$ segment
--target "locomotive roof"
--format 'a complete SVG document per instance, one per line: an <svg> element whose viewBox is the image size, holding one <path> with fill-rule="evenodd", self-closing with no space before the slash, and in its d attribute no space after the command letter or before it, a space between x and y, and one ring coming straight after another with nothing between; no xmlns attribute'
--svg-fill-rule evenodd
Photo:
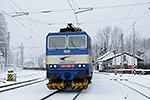
<svg viewBox="0 0 150 100"><path fill-rule="evenodd" d="M65 28L61 28L59 32L61 33L64 32L83 32L83 30L81 28L77 27L75 27L72 23L68 23L67 27Z"/></svg>
<svg viewBox="0 0 150 100"><path fill-rule="evenodd" d="M70 34L75 35L80 35L87 34L85 35L89 36L87 33L80 28L79 27L75 27L72 23L68 23L66 28L61 28L59 32L51 32L46 36L53 35L58 35L56 34L61 35L65 35L67 34L72 35Z"/></svg>

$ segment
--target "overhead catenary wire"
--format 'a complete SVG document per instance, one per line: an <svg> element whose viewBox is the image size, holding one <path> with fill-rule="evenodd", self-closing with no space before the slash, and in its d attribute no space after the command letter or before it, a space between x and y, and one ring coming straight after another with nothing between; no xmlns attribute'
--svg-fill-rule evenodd
<svg viewBox="0 0 150 100"><path fill-rule="evenodd" d="M105 9L118 8L126 7L135 6L135 4L128 4L124 5L120 5L110 6L98 7L92 7L96 10L97 9ZM147 5L147 3L139 3L137 4L136 5L136 6ZM148 3L149 5L149 2Z"/></svg>
<svg viewBox="0 0 150 100"><path fill-rule="evenodd" d="M10 6L13 11L15 12L15 10L12 6L10 0L8 0Z"/></svg>
<svg viewBox="0 0 150 100"><path fill-rule="evenodd" d="M127 5L123 5L109 6L95 7L91 7L95 10L99 10L108 9L117 8L130 7L136 5L134 4L125 4ZM44 13L48 13L61 12L72 11L72 9L57 9L53 10L46 10L40 11L36 11L28 12L31 14L37 14ZM147 3L139 3L135 6L140 6L150 4L149 2ZM77 6L79 8L75 9L74 10L82 9L81 8ZM85 8L87 8L86 6Z"/></svg>
<svg viewBox="0 0 150 100"><path fill-rule="evenodd" d="M150 29L149 27L150 27L149 25L147 28L140 32L141 33L142 33Z"/></svg>
<svg viewBox="0 0 150 100"><path fill-rule="evenodd" d="M135 6L135 4L127 4L127 5L116 5L116 6L103 6L103 7L93 7L94 10L99 10L99 9L110 9L110 8L119 8L119 7L130 7L130 6ZM69 11L73 9L49 10L49 12L63 12L63 11ZM142 5L147 5L147 3L138 3L138 4L136 4L136 6L142 6ZM88 22L82 23L81 24L88 24ZM55 25L55 23L52 23L52 24L50 23L50 25ZM42 11L40 12L39 13L43 13ZM30 13L33 13L33 12L30 12ZM35 11L34 13L36 13ZM94 23L93 21L92 23ZM149 4L149 1L148 4ZM12 0L11 0L12 1ZM38 13L38 12L37 12ZM96 23L96 22L95 22Z"/></svg>
<svg viewBox="0 0 150 100"><path fill-rule="evenodd" d="M37 24L28 16L28 11L27 14L26 14L29 19L41 30L45 33L47 33ZM23 13L25 13L16 3L11 0L10 1Z"/></svg>
<svg viewBox="0 0 150 100"><path fill-rule="evenodd" d="M12 19L14 19L20 24L28 30L34 34L43 41L43 39L39 36L26 26L22 23L16 19L14 18ZM6 12L1 10L2 12L10 17L11 17L11 15L7 13ZM21 45L19 43L12 40L11 39L12 42L18 45ZM33 42L32 41L28 39L32 44ZM38 52L34 50L32 50L35 52ZM44 51L43 48L42 51ZM44 44L45 46L45 43Z"/></svg>
<svg viewBox="0 0 150 100"><path fill-rule="evenodd" d="M93 7L94 10L103 9L115 8L122 7L127 7L134 6L134 8L136 4L136 6L139 5L145 5L148 3L137 3L135 4L120 5L112 6L96 7ZM67 9L57 10L50 10L38 12L36 13L52 12L57 12L70 11L71 10L75 13L75 10L78 10L74 8L73 7L69 1L70 0L67 0L69 5L70 5L71 9ZM76 14L75 14L75 18L78 25L79 24ZM15 5L16 5L16 7L24 13L16 4L11 0L14 4ZM73 4L74 2L75 4L78 8L79 9L80 8L73 0ZM37 25L32 19L29 18L33 23ZM37 12L29 12L29 13L33 14L31 13L35 13ZM50 25L52 25L51 23ZM139 2L139 1L138 0L138 2ZM28 17L29 17L29 16L28 15ZM53 24L54 26L54 23ZM80 22L80 24L81 24L81 23ZM40 28L41 27L39 27L39 28ZM37 27L38 27L38 26L37 26Z"/></svg>
<svg viewBox="0 0 150 100"><path fill-rule="evenodd" d="M15 18L16 21L26 28L30 31L34 33L34 32L27 27L19 21L16 19ZM0 10L2 12L6 15L10 17L12 16L4 11ZM19 45L21 44L13 40L10 41L18 45ZM29 42L34 43L32 41L28 39L28 41L31 41ZM33 50L35 54L36 52L37 54L37 51ZM44 51L43 48L42 51ZM42 39L42 41L43 41L43 40ZM45 43L44 44L45 46ZM39 45L39 44L38 43L38 45ZM40 43L40 45L41 45L41 44ZM40 51L41 53L41 50Z"/></svg>
<svg viewBox="0 0 150 100"><path fill-rule="evenodd" d="M91 21L87 22L82 22L79 24L90 24L94 23L92 24L96 23L100 23L104 22L102 23L107 22L120 21L124 19L125 18L119 18L117 19L110 19L106 20L108 19L104 20L99 20L93 21L89 22ZM33 20L37 23L43 25L55 25L62 24L66 24L66 22L51 22L47 23L49 22L45 20L31 19ZM25 18L20 18L22 19L18 18L16 19L19 20L26 22L32 22L30 21ZM133 17L127 18L125 20L133 19L141 17L142 16L137 16ZM143 17L149 17L149 15L145 16Z"/></svg>
<svg viewBox="0 0 150 100"><path fill-rule="evenodd" d="M150 7L146 12L135 21L133 22L136 23L140 20L142 19L140 18L142 18L147 14L150 9ZM133 23L124 33L124 34L130 30L133 26Z"/></svg>
<svg viewBox="0 0 150 100"><path fill-rule="evenodd" d="M137 1L137 2L132 8L129 12L121 22L118 26L119 28L121 25L124 21L130 14L139 2L140 0Z"/></svg>
<svg viewBox="0 0 150 100"><path fill-rule="evenodd" d="M24 27L29 31L34 34L40 39L43 41L45 39L43 39L30 29L25 25L16 19L14 17L13 19ZM5 11L0 10L1 11L6 15L10 17L12 16L10 14L5 12Z"/></svg>
<svg viewBox="0 0 150 100"><path fill-rule="evenodd" d="M75 15L75 10L69 1L70 0L67 0L67 1L73 12L75 16L76 24L79 25L78 19L76 13Z"/></svg>
<svg viewBox="0 0 150 100"><path fill-rule="evenodd" d="M14 17L13 19L24 27L29 31L34 34L40 39L43 41L45 40L43 39L30 29L25 25L16 19ZM2 12L6 15L12 18L10 14L9 14L4 11L0 10ZM31 41L30 40L30 42L31 42Z"/></svg>
<svg viewBox="0 0 150 100"><path fill-rule="evenodd" d="M32 33L36 35L37 37L43 41L44 40L33 31L30 29L25 25L16 19L14 17L15 20L28 30Z"/></svg>
<svg viewBox="0 0 150 100"><path fill-rule="evenodd" d="M91 22L85 22L79 24L82 24L94 23L105 22L114 21L123 20L121 19L114 19L110 20L106 20L98 21L93 22L95 21ZM122 7L130 6L134 6L135 4L130 4L128 5L122 5L114 6L110 6L102 7L102 9L109 8ZM61 24L59 23L51 23L53 24L49 23L51 24L47 23L49 25ZM136 4L138 5L144 5L148 3L142 3L140 4ZM70 9L65 9L68 11ZM61 10L59 11L63 11L65 10ZM60 23L62 24L64 24L64 23ZM131 25L130 29L132 27ZM127 32L129 30L128 28ZM130 19L131 19L131 18L130 17ZM43 21L42 20L42 22L43 22Z"/></svg>

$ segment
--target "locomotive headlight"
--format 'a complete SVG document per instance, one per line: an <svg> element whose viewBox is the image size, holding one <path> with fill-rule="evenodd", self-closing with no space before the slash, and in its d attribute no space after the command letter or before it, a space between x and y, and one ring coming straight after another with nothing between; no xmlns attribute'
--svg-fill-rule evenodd
<svg viewBox="0 0 150 100"><path fill-rule="evenodd" d="M67 53L70 53L70 50L67 50Z"/></svg>
<svg viewBox="0 0 150 100"><path fill-rule="evenodd" d="M83 68L87 67L86 66L86 64L83 64Z"/></svg>
<svg viewBox="0 0 150 100"><path fill-rule="evenodd" d="M54 68L57 68L57 65L55 63Z"/></svg>
<svg viewBox="0 0 150 100"><path fill-rule="evenodd" d="M62 52L66 53L70 53L70 50L65 50Z"/></svg>
<svg viewBox="0 0 150 100"><path fill-rule="evenodd" d="M78 64L78 67L81 68L81 64Z"/></svg>
<svg viewBox="0 0 150 100"><path fill-rule="evenodd" d="M50 64L49 67L51 70L53 66Z"/></svg>
<svg viewBox="0 0 150 100"><path fill-rule="evenodd" d="M67 50L64 50L64 53L67 53Z"/></svg>

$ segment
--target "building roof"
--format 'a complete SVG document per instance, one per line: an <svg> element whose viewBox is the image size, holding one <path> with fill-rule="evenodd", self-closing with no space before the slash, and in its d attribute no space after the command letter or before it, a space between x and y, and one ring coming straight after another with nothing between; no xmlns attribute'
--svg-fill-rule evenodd
<svg viewBox="0 0 150 100"><path fill-rule="evenodd" d="M97 59L100 60L104 58L114 52L112 51L110 51L106 53L102 56ZM114 55L114 54L113 53L113 55Z"/></svg>
<svg viewBox="0 0 150 100"><path fill-rule="evenodd" d="M97 62L102 62L110 60L114 58L115 58L115 55L109 56L108 57L104 56L105 54L101 57L103 59L99 59L99 57ZM116 54L116 56L117 57L122 55L125 54L133 57L134 56L126 52L123 53L120 53ZM137 56L135 56L135 58L141 61L143 61L145 60Z"/></svg>

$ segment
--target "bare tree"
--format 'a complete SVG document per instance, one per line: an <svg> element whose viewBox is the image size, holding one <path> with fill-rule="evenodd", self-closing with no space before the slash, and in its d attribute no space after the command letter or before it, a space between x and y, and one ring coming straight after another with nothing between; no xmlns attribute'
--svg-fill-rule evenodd
<svg viewBox="0 0 150 100"><path fill-rule="evenodd" d="M108 26L106 27L101 31L99 28L97 35L96 33L95 38L95 42L98 46L98 48L97 48L99 53L99 57L100 56L104 54L109 51L113 50L117 50L115 51L120 52L121 50L121 38L122 30L117 27L113 27L115 28L113 29L109 26Z"/></svg>
<svg viewBox="0 0 150 100"><path fill-rule="evenodd" d="M125 51L130 53L133 54L133 34L131 33L127 38L126 36L125 43ZM141 39L142 41L140 34L137 32L135 32L135 45L134 45L135 47L135 51L139 51L137 50L142 51L142 47L144 46L140 45L141 43Z"/></svg>
<svg viewBox="0 0 150 100"><path fill-rule="evenodd" d="M111 37L111 42L109 48L110 46L109 51L114 50L116 50L116 52L121 52L121 46L122 48L121 43L121 41L124 41L122 40L121 39L122 30L116 27L115 27L112 32Z"/></svg>

